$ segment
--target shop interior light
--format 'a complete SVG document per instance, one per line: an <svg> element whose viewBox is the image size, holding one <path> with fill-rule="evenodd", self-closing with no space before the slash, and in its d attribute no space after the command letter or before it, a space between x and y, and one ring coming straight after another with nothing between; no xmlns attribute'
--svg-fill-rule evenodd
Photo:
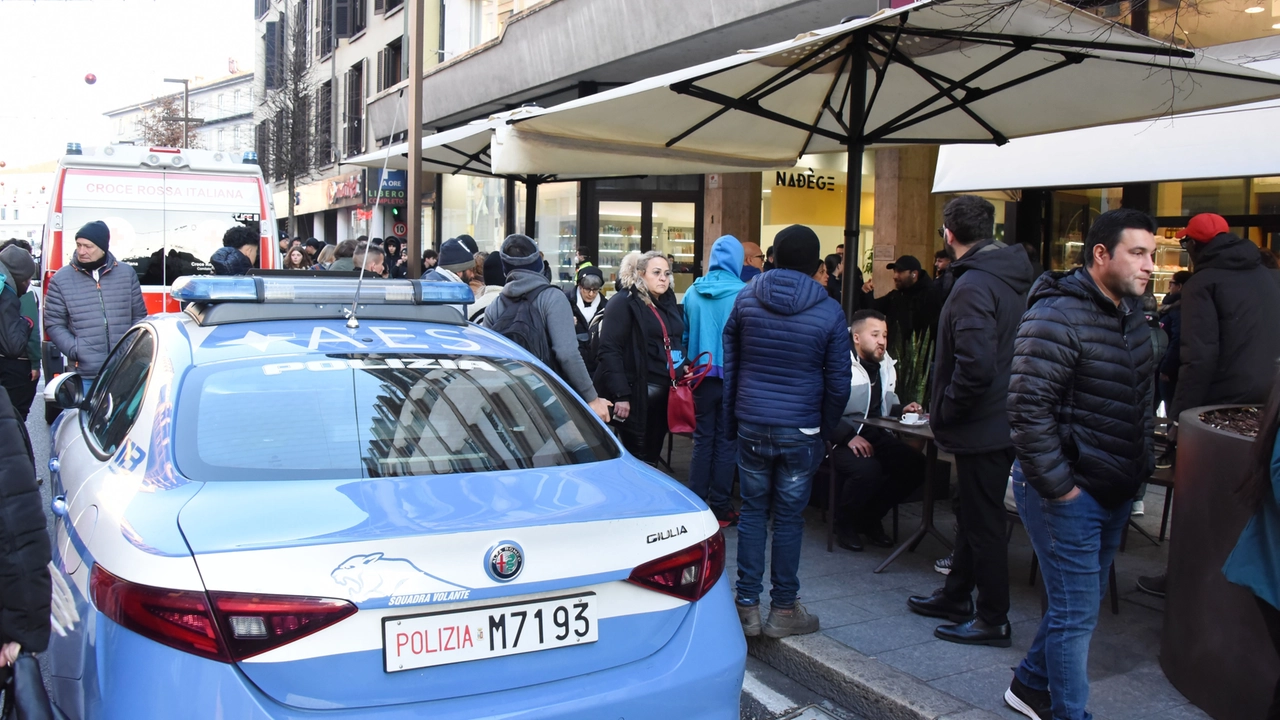
<svg viewBox="0 0 1280 720"><path fill-rule="evenodd" d="M1276 30L1280 30L1280 23L1277 23L1272 25L1272 29Z"/></svg>
<svg viewBox="0 0 1280 720"><path fill-rule="evenodd" d="M1264 8L1260 6L1251 6L1253 7L1246 8L1243 12L1250 14L1256 14L1264 12Z"/></svg>

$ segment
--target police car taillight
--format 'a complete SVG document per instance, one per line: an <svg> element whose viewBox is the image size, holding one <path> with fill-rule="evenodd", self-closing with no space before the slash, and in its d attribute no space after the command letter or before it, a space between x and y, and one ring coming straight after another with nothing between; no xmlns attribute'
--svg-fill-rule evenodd
<svg viewBox="0 0 1280 720"><path fill-rule="evenodd" d="M354 614L357 610L351 602L327 598L318 598L166 589L132 583L117 577L95 564L90 575L91 596L97 609L119 625L155 641L179 650L222 662L236 662L298 640Z"/></svg>
<svg viewBox="0 0 1280 720"><path fill-rule="evenodd" d="M713 587L723 573L725 562L725 542L722 532L718 531L714 535L701 542L672 554L646 563L634 569L627 581L647 588L689 601L699 600Z"/></svg>
<svg viewBox="0 0 1280 720"><path fill-rule="evenodd" d="M232 659L239 661L295 641L333 624L355 613L357 608L349 602L339 599L247 594L210 591L210 593L223 635Z"/></svg>

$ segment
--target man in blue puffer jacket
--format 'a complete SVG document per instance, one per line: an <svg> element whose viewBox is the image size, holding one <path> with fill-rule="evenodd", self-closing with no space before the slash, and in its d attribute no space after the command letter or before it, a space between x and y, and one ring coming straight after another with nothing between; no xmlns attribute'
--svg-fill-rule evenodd
<svg viewBox="0 0 1280 720"><path fill-rule="evenodd" d="M696 418L693 452L690 469L690 488L708 503L723 527L736 524L737 514L730 503L736 457L735 437L727 432L723 409L723 331L737 296L746 283L738 276L745 256L743 244L734 237L727 235L716 240L712 247L708 273L694 282L684 297L685 343L688 357L695 362L701 353L710 353L711 370L694 391Z"/></svg>
<svg viewBox="0 0 1280 720"><path fill-rule="evenodd" d="M738 543L737 607L745 635L777 637L816 632L820 623L796 601L799 588L797 576L803 530L802 512L808 502L813 476L824 455L823 437L833 437L848 398L852 376L850 339L843 310L812 277L820 261L820 241L811 229L796 224L780 231L774 240L776 269L756 277L739 294L724 331L724 401L729 432L737 432L742 505ZM762 628L758 598L762 591L767 516L773 514L771 611Z"/></svg>

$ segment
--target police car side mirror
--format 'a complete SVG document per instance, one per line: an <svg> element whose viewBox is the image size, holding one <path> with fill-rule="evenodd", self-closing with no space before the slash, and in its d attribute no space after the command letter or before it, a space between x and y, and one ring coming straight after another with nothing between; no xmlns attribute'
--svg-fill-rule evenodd
<svg viewBox="0 0 1280 720"><path fill-rule="evenodd" d="M54 378L51 382L47 384L44 392L46 401L51 403L64 410L80 409L85 399L82 381L78 373L63 373Z"/></svg>

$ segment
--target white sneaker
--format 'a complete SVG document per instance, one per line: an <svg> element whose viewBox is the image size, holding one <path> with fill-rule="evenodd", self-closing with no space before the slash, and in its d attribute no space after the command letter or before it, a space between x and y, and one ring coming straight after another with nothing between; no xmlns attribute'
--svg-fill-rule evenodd
<svg viewBox="0 0 1280 720"><path fill-rule="evenodd" d="M1144 501L1140 500L1133 501L1131 512L1131 516L1136 517L1140 517L1145 515Z"/></svg>

